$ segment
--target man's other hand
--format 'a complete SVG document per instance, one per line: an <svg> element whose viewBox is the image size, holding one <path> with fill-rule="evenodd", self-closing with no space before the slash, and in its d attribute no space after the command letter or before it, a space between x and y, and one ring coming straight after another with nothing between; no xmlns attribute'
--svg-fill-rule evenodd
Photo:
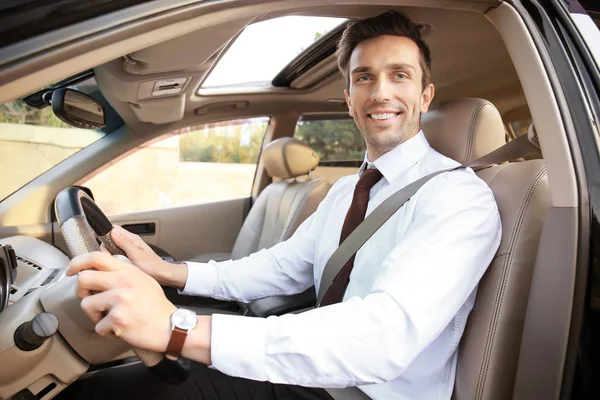
<svg viewBox="0 0 600 400"><path fill-rule="evenodd" d="M100 336L119 337L134 347L157 352L165 352L171 333L170 316L177 308L168 301L158 282L134 266L102 252L92 252L73 258L66 270L66 276L78 275L77 297L81 299L81 307L96 325L95 330Z"/></svg>
<svg viewBox="0 0 600 400"><path fill-rule="evenodd" d="M184 264L172 264L159 257L139 236L128 231L119 226L114 226L111 232L112 239L116 245L126 252L127 256L132 263L140 269L155 279L160 283L167 286L171 286L182 289L185 285L187 277L187 266Z"/></svg>

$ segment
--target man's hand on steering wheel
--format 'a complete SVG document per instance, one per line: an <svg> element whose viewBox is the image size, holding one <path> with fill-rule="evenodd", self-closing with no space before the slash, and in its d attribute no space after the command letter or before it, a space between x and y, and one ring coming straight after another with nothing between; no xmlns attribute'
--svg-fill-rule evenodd
<svg viewBox="0 0 600 400"><path fill-rule="evenodd" d="M102 252L92 252L75 257L70 263L66 272L67 276L78 275L77 297L81 299L81 307L96 325L95 330L100 336L119 337L135 347L161 353L165 351L171 335L170 316L177 308L166 299L161 287L156 281L136 267Z"/></svg>
<svg viewBox="0 0 600 400"><path fill-rule="evenodd" d="M172 264L159 257L139 236L128 231L119 226L114 226L111 232L111 237L115 244L126 252L127 256L132 263L140 269L158 281L161 285L172 286L178 288L184 288L187 275L187 266L180 264Z"/></svg>
<svg viewBox="0 0 600 400"><path fill-rule="evenodd" d="M171 338L172 329L170 317L177 308L167 300L163 291L157 281L164 284L183 287L187 276L187 265L172 265L159 258L138 236L127 233L121 228L114 228L111 222L90 197L78 187L68 187L58 194L55 203L55 212L72 260L66 271L67 276L78 275L77 279L66 279L57 283L64 290L70 290L74 281L77 286L75 299L81 298L81 307L94 323L96 332L103 336L118 336L131 345L136 356L154 373L168 383L180 383L189 376L189 364L165 357L164 352ZM178 354L203 362L210 362L210 316L202 317L202 323L197 325L195 340L187 339L188 345ZM103 253L97 242L98 238L109 251ZM122 254L127 254L138 266L132 265L130 259L122 260Z"/></svg>
<svg viewBox="0 0 600 400"><path fill-rule="evenodd" d="M100 336L119 337L135 348L164 354L171 337L170 315L177 309L165 296L163 291L157 281L136 267L130 264L103 252L96 251L80 255L72 259L66 271L67 276L78 275L77 284L77 297L81 299L81 307L95 324L95 330ZM199 316L198 325L188 337L182 355L197 361L210 364L210 336L211 316Z"/></svg>

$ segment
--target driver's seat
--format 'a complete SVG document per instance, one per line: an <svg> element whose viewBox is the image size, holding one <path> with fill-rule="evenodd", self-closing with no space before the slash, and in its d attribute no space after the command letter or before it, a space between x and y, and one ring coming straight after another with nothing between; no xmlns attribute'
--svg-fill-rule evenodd
<svg viewBox="0 0 600 400"><path fill-rule="evenodd" d="M500 400L512 398L530 286L543 223L550 204L550 195L545 166L541 159L501 164L476 172L492 189L499 209L503 230L500 248L480 283L473 310L469 317L459 350L454 399ZM438 151L462 163L483 155L480 150L487 148L486 152L504 143L505 131L500 114L492 104L482 99L461 99L441 102L423 116L422 124L423 130L432 147Z"/></svg>

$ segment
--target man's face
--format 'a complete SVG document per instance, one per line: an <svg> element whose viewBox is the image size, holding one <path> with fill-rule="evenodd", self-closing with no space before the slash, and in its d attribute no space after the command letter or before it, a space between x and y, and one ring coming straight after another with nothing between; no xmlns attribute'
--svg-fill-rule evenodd
<svg viewBox="0 0 600 400"><path fill-rule="evenodd" d="M354 119L366 142L369 160L373 161L383 154L409 139L418 133L420 114L427 112L434 93L433 85L428 85L423 91L422 84L423 71L420 66L420 53L418 47L410 38L387 35L366 40L358 44L352 52L349 62L349 87L345 94L350 114Z"/></svg>

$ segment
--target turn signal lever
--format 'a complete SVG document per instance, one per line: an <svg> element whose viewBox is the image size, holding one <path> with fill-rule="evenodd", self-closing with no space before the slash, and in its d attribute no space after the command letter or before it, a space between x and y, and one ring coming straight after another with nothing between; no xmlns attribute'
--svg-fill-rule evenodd
<svg viewBox="0 0 600 400"><path fill-rule="evenodd" d="M43 343L57 332L59 324L58 318L54 314L43 312L38 314L31 320L20 325L16 330L14 336L14 342L18 348L24 351L32 351L40 347Z"/></svg>

